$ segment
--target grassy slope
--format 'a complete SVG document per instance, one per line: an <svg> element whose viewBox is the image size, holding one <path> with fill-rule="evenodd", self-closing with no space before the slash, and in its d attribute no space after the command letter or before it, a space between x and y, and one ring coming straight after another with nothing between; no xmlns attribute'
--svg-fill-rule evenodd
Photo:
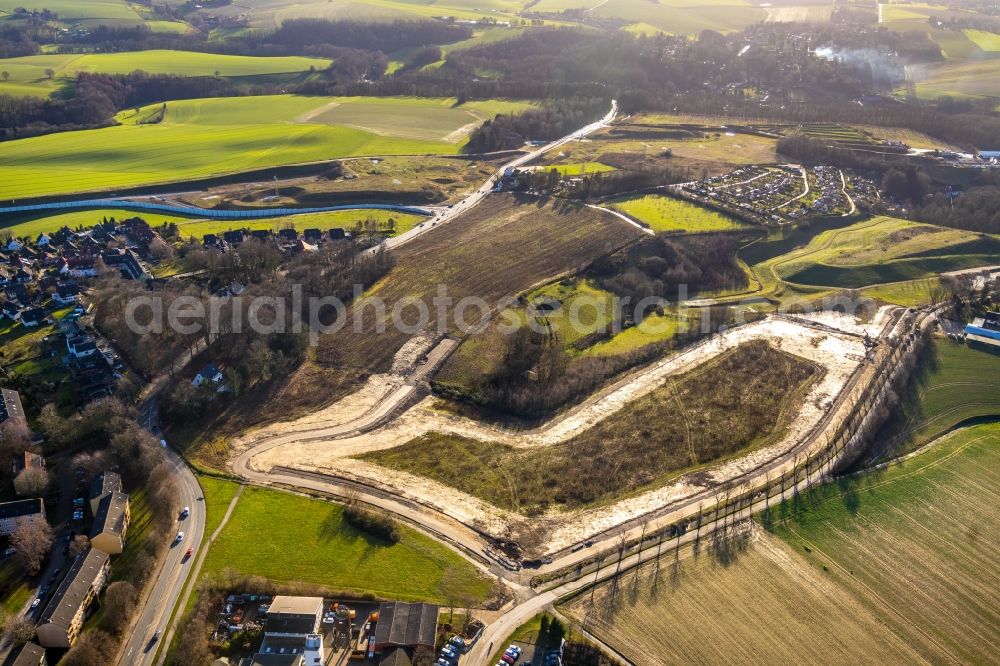
<svg viewBox="0 0 1000 666"><path fill-rule="evenodd" d="M742 226L737 220L698 205L670 197L657 195L645 195L629 197L612 202L612 207L647 224L655 231L675 231L695 233L704 232L727 231L737 229Z"/></svg>
<svg viewBox="0 0 1000 666"><path fill-rule="evenodd" d="M500 506L529 514L555 505L573 509L652 486L682 470L697 467L767 443L777 436L794 403L817 372L810 364L761 343L748 343L670 382L567 441L543 448L518 451L503 444L483 442L434 432L395 448L366 454L363 459L433 479Z"/></svg>
<svg viewBox="0 0 1000 666"><path fill-rule="evenodd" d="M654 663L714 663L736 659L742 663L847 663L988 662L999 637L1000 611L996 604L1000 566L993 554L999 546L1000 519L995 511L983 511L996 502L993 490L1000 481L1000 427L983 426L952 437L935 449L879 476L868 476L842 488L831 484L802 503L804 511L777 528L776 537L765 533L744 552L725 564L703 552L696 560L682 559L675 565L669 556L661 561L658 578L650 564L638 579L626 573L618 599L612 602L607 584L598 591L593 609L586 594L572 601L566 609L578 622L589 618L588 629L643 666Z"/></svg>
<svg viewBox="0 0 1000 666"><path fill-rule="evenodd" d="M440 128L438 113L453 114L446 100L382 99L383 113L364 130L345 126L332 126L309 120L308 115L329 104L368 104L365 99L282 96L169 101L163 122L151 125L126 125L23 139L0 144L0 200L50 194L85 191L177 181L239 171L358 155L455 154L461 150L465 137L428 140L390 134L395 121L412 128L423 123ZM509 108L507 103L476 104L475 114L488 113L491 108ZM448 125L453 132L470 123L472 115ZM130 110L119 115L120 122L128 123L134 112Z"/></svg>
<svg viewBox="0 0 1000 666"><path fill-rule="evenodd" d="M780 280L798 284L853 288L927 277L939 272L995 263L995 254L1000 243L995 237L913 223L886 217L878 217L843 228L824 232L814 238L804 247L756 264L753 269L770 291L778 289Z"/></svg>
<svg viewBox="0 0 1000 666"><path fill-rule="evenodd" d="M307 72L312 67L318 70L327 68L331 61L327 59L292 56L276 57L239 56L166 50L151 50L125 53L89 54L52 54L0 59L0 71L9 71L10 79L5 82L0 81L0 93L47 95L81 72L109 74L126 74L138 70L153 74L171 74L181 76L213 76L217 72L224 77L239 77ZM55 73L50 80L46 73L49 68Z"/></svg>
<svg viewBox="0 0 1000 666"><path fill-rule="evenodd" d="M409 528L401 527L402 539L398 544L389 544L359 532L344 522L340 505L273 490L249 488L242 495L230 520L209 550L203 570L207 576L229 567L241 573L261 575L280 582L299 581L362 594L368 592L384 597L417 600L444 601L451 595L467 595L479 601L488 596L492 585L474 567L448 548Z"/></svg>
<svg viewBox="0 0 1000 666"><path fill-rule="evenodd" d="M892 456L916 449L957 424L980 417L1000 417L1000 356L984 348L970 346L943 338L937 338L912 377L911 384L899 403L900 412L880 435L879 446L872 456Z"/></svg>

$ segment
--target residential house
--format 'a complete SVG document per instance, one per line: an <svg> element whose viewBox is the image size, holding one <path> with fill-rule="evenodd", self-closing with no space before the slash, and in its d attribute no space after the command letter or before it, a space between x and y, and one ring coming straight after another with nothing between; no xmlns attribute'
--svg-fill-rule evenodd
<svg viewBox="0 0 1000 666"><path fill-rule="evenodd" d="M278 230L277 234L279 239L283 241L294 241L298 239L298 235L297 231L293 228L285 228Z"/></svg>
<svg viewBox="0 0 1000 666"><path fill-rule="evenodd" d="M11 238L8 242L6 246L6 250L12 252L21 250L24 246L19 240L15 238Z"/></svg>
<svg viewBox="0 0 1000 666"><path fill-rule="evenodd" d="M305 229L303 233L303 238L308 242L313 243L317 243L321 242L323 238L323 234L321 230L317 228L312 228L308 229Z"/></svg>
<svg viewBox="0 0 1000 666"><path fill-rule="evenodd" d="M23 645L20 651L14 661L10 663L10 666L48 666L45 650L37 644L29 642Z"/></svg>
<svg viewBox="0 0 1000 666"><path fill-rule="evenodd" d="M68 274L74 277L96 277L98 273L97 257L92 255L82 254L81 255L69 256L63 257L66 261Z"/></svg>
<svg viewBox="0 0 1000 666"><path fill-rule="evenodd" d="M207 247L216 246L219 242L219 237L215 234L204 234L203 237L203 246Z"/></svg>
<svg viewBox="0 0 1000 666"><path fill-rule="evenodd" d="M346 238L346 231L342 228L332 228L328 230L329 239L334 240L342 240Z"/></svg>
<svg viewBox="0 0 1000 666"><path fill-rule="evenodd" d="M20 312L20 320L23 326L30 327L37 327L45 320L45 312L40 308L28 308Z"/></svg>
<svg viewBox="0 0 1000 666"><path fill-rule="evenodd" d="M250 232L251 237L260 240L265 241L271 239L272 235L272 231L269 229L257 229Z"/></svg>
<svg viewBox="0 0 1000 666"><path fill-rule="evenodd" d="M210 363L202 368L196 375L191 383L195 386L201 386L207 382L218 384L222 384L224 377L222 372L216 363Z"/></svg>
<svg viewBox="0 0 1000 666"><path fill-rule="evenodd" d="M110 569L109 555L95 548L90 548L84 553L79 555L39 618L36 629L39 645L49 648L69 648L76 642L90 609L107 581Z"/></svg>
<svg viewBox="0 0 1000 666"><path fill-rule="evenodd" d="M67 349L70 355L77 359L85 358L91 356L96 353L98 349L94 340L91 336L84 333L71 336L67 336L66 343Z"/></svg>
<svg viewBox="0 0 1000 666"><path fill-rule="evenodd" d="M130 507L129 496L125 493L114 491L104 497L95 516L90 537L92 547L112 555L122 554L130 521Z"/></svg>
<svg viewBox="0 0 1000 666"><path fill-rule="evenodd" d="M53 300L62 305L69 305L77 302L79 291L79 287L74 283L62 283L57 286L52 296Z"/></svg>
<svg viewBox="0 0 1000 666"><path fill-rule="evenodd" d="M223 240L230 245L238 245L242 243L244 239L244 234L242 230L232 230L223 232Z"/></svg>
<svg viewBox="0 0 1000 666"><path fill-rule="evenodd" d="M115 492L122 492L122 484L120 475L115 472L106 471L102 474L93 480L91 485L90 500L91 513L96 516L99 510L101 502L108 496Z"/></svg>
<svg viewBox="0 0 1000 666"><path fill-rule="evenodd" d="M35 245L40 247L49 246L51 239L46 233L42 232L38 236L35 241Z"/></svg>
<svg viewBox="0 0 1000 666"><path fill-rule="evenodd" d="M0 503L0 536L12 535L20 527L45 521L45 514L43 501L39 498L33 498Z"/></svg>

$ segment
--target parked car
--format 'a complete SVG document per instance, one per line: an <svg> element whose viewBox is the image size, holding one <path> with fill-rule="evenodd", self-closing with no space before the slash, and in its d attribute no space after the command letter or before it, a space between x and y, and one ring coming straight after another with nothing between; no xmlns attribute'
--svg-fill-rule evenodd
<svg viewBox="0 0 1000 666"><path fill-rule="evenodd" d="M460 653L464 652L466 644L464 639L460 636L456 635L450 638L448 642L456 651Z"/></svg>
<svg viewBox="0 0 1000 666"><path fill-rule="evenodd" d="M35 598L32 602L30 606L31 609L34 609L38 607L41 601L41 597L40 596Z"/></svg>
<svg viewBox="0 0 1000 666"><path fill-rule="evenodd" d="M442 648L441 653L443 656L449 659L456 660L458 656L457 652L450 647L446 646Z"/></svg>
<svg viewBox="0 0 1000 666"><path fill-rule="evenodd" d="M73 501L73 506L76 507L82 507L85 501L83 497L76 497Z"/></svg>

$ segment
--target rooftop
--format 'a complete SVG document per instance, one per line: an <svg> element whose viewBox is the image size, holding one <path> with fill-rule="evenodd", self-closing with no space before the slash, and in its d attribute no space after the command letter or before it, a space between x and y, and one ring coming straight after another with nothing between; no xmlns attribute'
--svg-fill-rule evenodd
<svg viewBox="0 0 1000 666"><path fill-rule="evenodd" d="M91 536L95 536L102 533L108 533L120 536L123 532L125 527L125 515L129 500L129 495L114 490L102 500L94 520Z"/></svg>
<svg viewBox="0 0 1000 666"><path fill-rule="evenodd" d="M39 624L53 623L63 626L68 626L76 615L86 598L89 591L109 560L109 555L99 550L91 548L84 554L79 555L39 618Z"/></svg>
<svg viewBox="0 0 1000 666"><path fill-rule="evenodd" d="M413 646L420 645L434 646L439 606L425 603L392 602L380 604L379 618L376 628L375 645Z"/></svg>
<svg viewBox="0 0 1000 666"><path fill-rule="evenodd" d="M32 498L8 502L0 503L0 519L7 519L42 513L43 509L41 498Z"/></svg>
<svg viewBox="0 0 1000 666"><path fill-rule="evenodd" d="M108 471L94 479L91 486L90 498L96 498L112 492L120 492L122 488L121 476L117 473Z"/></svg>

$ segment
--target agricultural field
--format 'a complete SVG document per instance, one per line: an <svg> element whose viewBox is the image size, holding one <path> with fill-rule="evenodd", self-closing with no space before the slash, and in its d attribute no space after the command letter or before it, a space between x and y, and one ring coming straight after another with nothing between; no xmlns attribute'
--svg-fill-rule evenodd
<svg viewBox="0 0 1000 666"><path fill-rule="evenodd" d="M645 224L655 231L664 232L698 233L728 231L739 229L745 227L740 222L728 216L698 205L686 201L663 195L644 195L624 198L610 202L611 207Z"/></svg>
<svg viewBox="0 0 1000 666"><path fill-rule="evenodd" d="M604 3L581 0L542 0L531 6L531 11L556 13L569 9L584 9L593 16L608 19L618 19L628 22L627 30L648 33L659 32L681 35L696 35L706 29L728 32L734 31L767 18L767 11L742 0L709 0L703 3L690 0L667 0L653 4L639 0L609 0Z"/></svg>
<svg viewBox="0 0 1000 666"><path fill-rule="evenodd" d="M1000 425L986 425L955 433L929 451L886 470L827 485L806 497L801 506L773 509L774 534L758 530L758 536L743 549L735 548L728 558L716 556L705 542L696 558L683 551L625 575L614 598L611 584L602 585L592 599L587 593L568 601L561 609L588 630L638 664L679 663L713 663L737 658L745 663L898 663L990 662L1000 637L1000 610L996 605L1000 565L993 554L1000 545L1000 516L983 508L994 505L1000 465Z"/></svg>
<svg viewBox="0 0 1000 666"><path fill-rule="evenodd" d="M879 440L867 458L875 461L917 449L955 426L975 419L1000 417L1000 380L995 379L1000 371L1000 356L986 348L953 341L939 336L927 351L913 374L907 391L899 402L900 410L879 436Z"/></svg>
<svg viewBox="0 0 1000 666"><path fill-rule="evenodd" d="M37 137L5 142L0 149L0 200L158 184L281 165L321 161L359 155L459 154L475 122L499 109L508 110L527 106L508 102L478 101L454 110L454 100L401 98L330 98L281 95L249 98L229 98L176 101L119 114L120 126ZM346 114L352 105L360 105L373 114L364 128L326 123L313 117L344 107ZM153 124L128 124L137 117L146 118L162 110L160 121ZM436 139L420 138L416 134L427 136L437 133Z"/></svg>
<svg viewBox="0 0 1000 666"><path fill-rule="evenodd" d="M915 85L918 98L932 100L942 96L963 97L1000 97L1000 59L950 61L940 65L930 66L920 70Z"/></svg>
<svg viewBox="0 0 1000 666"><path fill-rule="evenodd" d="M821 372L810 363L759 341L746 343L678 377L565 442L541 448L519 449L496 442L483 442L452 434L430 433L398 447L364 454L361 459L429 478L509 510L533 516L550 508L575 509L614 499L658 484L680 473L765 445L779 437L788 419L797 412L796 403Z"/></svg>
<svg viewBox="0 0 1000 666"><path fill-rule="evenodd" d="M322 70L329 66L330 59L291 56L283 57L266 57L223 55L184 51L150 50L137 52L98 54L52 54L0 59L0 71L7 71L11 77L6 82L0 81L0 94L25 95L48 95L70 81L80 72L107 74L126 74L138 70L153 74L171 74L181 76L213 76L217 74L222 77L257 77L271 75L308 73L311 69ZM47 70L53 71L52 77L48 77Z"/></svg>
<svg viewBox="0 0 1000 666"><path fill-rule="evenodd" d="M310 583L353 594L373 594L381 598L443 602L453 598L468 598L476 604L485 600L492 593L492 582L451 549L409 527L399 526L401 538L397 543L387 542L359 531L345 522L342 505L269 489L247 487L241 496L229 520L216 540L210 546L201 572L208 578L229 568L241 574L264 576L272 581Z"/></svg>
<svg viewBox="0 0 1000 666"><path fill-rule="evenodd" d="M965 30L963 34L983 51L989 53L995 53L1000 52L1000 34L978 30Z"/></svg>
<svg viewBox="0 0 1000 666"><path fill-rule="evenodd" d="M138 216L143 218L152 226L158 226L167 223L184 223L190 221L185 218L174 215L170 215L146 212L138 213L122 209L96 209L94 210L84 210L45 216L7 224L0 227L0 234L7 233L16 238L22 238L27 237L33 240L41 233L52 233L64 227L68 227L73 230L92 227L101 222L104 218L120 220Z"/></svg>
<svg viewBox="0 0 1000 666"><path fill-rule="evenodd" d="M995 255L1000 249L1000 239L993 236L882 217L877 217L844 228L824 232L815 237L806 246L754 266L754 271L764 284L776 289L779 282L835 288L856 288L928 277L941 272L995 263Z"/></svg>
<svg viewBox="0 0 1000 666"><path fill-rule="evenodd" d="M23 7L31 11L41 11L46 9L57 14L60 20L67 21L92 21L106 19L116 24L123 22L140 23L141 17L137 10L125 0L87 0L83 2L76 0L0 0L0 12L11 14L17 8Z"/></svg>
<svg viewBox="0 0 1000 666"><path fill-rule="evenodd" d="M517 18L516 13L524 4L519 0L478 0L474 3L467 0L359 0L348 3L334 3L327 0L303 0L293 3L283 0L250 0L239 3L243 7L253 7L251 28L273 28L288 18L322 18L334 20L380 21L424 19L447 16L464 19L484 19L509 20ZM209 13L226 14L233 12L233 6L209 10Z"/></svg>

